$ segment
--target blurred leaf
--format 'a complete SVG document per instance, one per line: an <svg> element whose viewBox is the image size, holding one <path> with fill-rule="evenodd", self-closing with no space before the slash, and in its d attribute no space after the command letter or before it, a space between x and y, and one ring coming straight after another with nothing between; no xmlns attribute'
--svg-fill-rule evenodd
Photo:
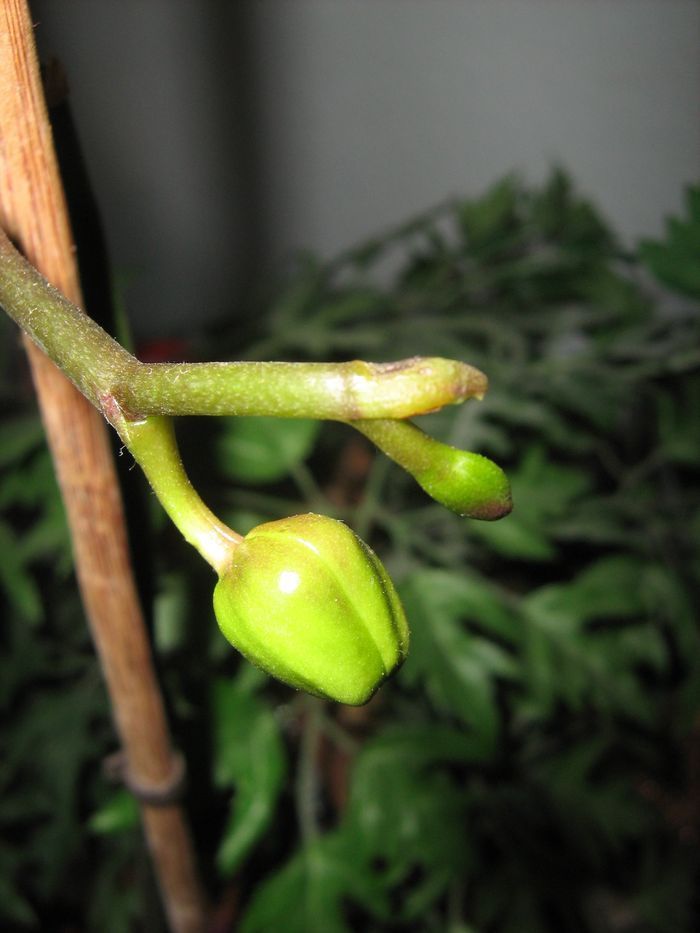
<svg viewBox="0 0 700 933"><path fill-rule="evenodd" d="M498 677L511 678L517 676L517 666L512 656L495 643L471 634L466 625L468 620L514 635L514 631L507 612L494 593L466 576L459 576L442 571L425 571L414 573L399 589L411 625L412 637L411 651L399 675L404 684L425 689L436 709L460 718L471 727L486 753L494 747L498 736L499 723L494 680Z"/></svg>
<svg viewBox="0 0 700 933"><path fill-rule="evenodd" d="M385 299L373 289L367 288L350 288L337 294L330 295L316 310L318 317L326 326L339 327L354 322L360 318L370 314L375 315L382 312L386 303Z"/></svg>
<svg viewBox="0 0 700 933"><path fill-rule="evenodd" d="M15 505L28 507L45 505L47 500L58 496L58 489L51 459L47 449L43 446L36 454L13 470L6 472L0 479L0 508L5 508L11 505Z"/></svg>
<svg viewBox="0 0 700 933"><path fill-rule="evenodd" d="M308 253L298 255L294 279L280 295L275 302L268 310L270 320L271 330L281 330L285 332L291 330L294 322L303 319L308 308L313 306L314 302L322 292L323 278L322 266L316 258Z"/></svg>
<svg viewBox="0 0 700 933"><path fill-rule="evenodd" d="M13 861L12 854L0 847L0 917L5 923L12 924L12 929L19 929L23 928L36 929L38 925L37 917L32 907L25 897L20 894L17 885L13 884Z"/></svg>
<svg viewBox="0 0 700 933"><path fill-rule="evenodd" d="M639 253L642 260L661 281L672 288L694 297L700 297L700 212L697 207L700 196L700 188L690 186L686 191L686 218L670 218L667 222L665 239L661 241L644 240L640 245Z"/></svg>
<svg viewBox="0 0 700 933"><path fill-rule="evenodd" d="M64 506L58 492L52 489L45 501L37 519L22 537L19 543L18 556L25 563L41 560L53 559L56 573L65 578L73 569L73 551Z"/></svg>
<svg viewBox="0 0 700 933"><path fill-rule="evenodd" d="M283 930L287 933L309 933L315 931L326 933L350 933L353 928L345 914L344 905L354 901L381 915L387 913L381 885L368 866L357 858L358 849L346 833L332 833L310 843L291 859L286 866L257 888L240 928L242 933L268 933L273 930Z"/></svg>
<svg viewBox="0 0 700 933"><path fill-rule="evenodd" d="M458 209L459 222L466 236L470 248L477 251L500 245L500 241L517 229L515 214L517 202L517 189L513 179L507 178L495 184L484 196L477 200L463 202Z"/></svg>
<svg viewBox="0 0 700 933"><path fill-rule="evenodd" d="M365 745L354 767L350 803L345 823L358 833L359 848L373 865L378 859L384 866L386 882L403 890L399 915L407 919L419 919L432 901L444 891L450 880L461 872L472 856L470 841L465 829L467 801L458 783L449 776L447 767L466 766L482 761L485 753L482 743L476 737L445 725L433 724L388 730ZM408 878L414 879L408 888L402 887Z"/></svg>
<svg viewBox="0 0 700 933"><path fill-rule="evenodd" d="M221 469L226 475L237 481L253 483L268 483L281 479L296 465L305 459L312 450L320 428L319 422L305 419L249 418L229 419L220 439L218 453Z"/></svg>
<svg viewBox="0 0 700 933"><path fill-rule="evenodd" d="M660 392L657 398L659 421L660 446L664 457L671 461L695 467L700 459L700 419L696 416L700 410L700 376L696 375L686 379L679 393Z"/></svg>
<svg viewBox="0 0 700 933"><path fill-rule="evenodd" d="M0 468L5 468L21 460L28 454L44 443L44 435L43 428L40 420L36 415L16 417L17 418L0 423Z"/></svg>
<svg viewBox="0 0 700 933"><path fill-rule="evenodd" d="M234 529L240 534L244 536L255 527L260 524L270 520L270 517L265 515L261 512L244 509L231 509L221 515L228 526Z"/></svg>
<svg viewBox="0 0 700 933"><path fill-rule="evenodd" d="M135 798L129 791L123 789L114 792L107 802L92 814L88 821L88 828L94 833L100 835L108 835L120 833L137 827L140 821L139 808Z"/></svg>
<svg viewBox="0 0 700 933"><path fill-rule="evenodd" d="M92 729L96 715L103 711L104 695L95 678L83 677L73 682L67 680L60 691L35 686L30 699L14 712L10 734L5 730L0 748L0 782L10 786L15 782L33 794L35 803L34 819L25 820L17 813L10 822L13 833L22 832L24 856L32 863L32 891L42 900L55 896L80 845L79 783L87 749L95 750L95 738ZM4 825L1 834L6 834L11 827Z"/></svg>
<svg viewBox="0 0 700 933"><path fill-rule="evenodd" d="M38 586L29 568L24 565L17 540L10 526L0 520L0 582L6 595L18 613L31 625L37 625L42 617L42 606Z"/></svg>
<svg viewBox="0 0 700 933"><path fill-rule="evenodd" d="M539 438L552 446L569 452L573 450L580 451L590 448L591 438L568 423L563 414L554 405L549 405L540 398L533 398L522 394L513 395L491 390L483 404L479 406L478 414L505 422L509 425L511 432L515 428L528 428ZM482 449L482 441L477 445Z"/></svg>
<svg viewBox="0 0 700 933"><path fill-rule="evenodd" d="M570 748L565 747L557 748L556 754L540 760L533 769L535 779L539 782L552 807L559 812L555 815L564 833L575 847L592 863L600 863L611 850L624 855L624 847L644 829L653 830L654 814L648 803L644 801L631 780L606 774L604 768L604 755L607 744L607 737L599 736L589 740L583 739Z"/></svg>
<svg viewBox="0 0 700 933"><path fill-rule="evenodd" d="M533 445L527 450L519 467L507 473L511 482L514 506L513 513L502 521L489 523L483 522L471 524L468 532L488 544L495 551L509 557L539 561L553 560L556 552L552 539L553 535L552 520L566 514L575 502L580 499L590 486L590 480L581 469L561 465L546 457L544 448L538 443Z"/></svg>
<svg viewBox="0 0 700 933"><path fill-rule="evenodd" d="M217 866L222 874L231 875L269 826L285 775L285 755L277 724L271 711L251 693L246 692L235 682L217 680L212 689L212 709L214 720L214 781L219 788L232 786L235 790L230 813L217 853Z"/></svg>
<svg viewBox="0 0 700 933"><path fill-rule="evenodd" d="M187 621L186 617L188 596L185 579L182 575L171 574L161 576L159 591L155 594L153 609L153 626L155 642L159 652L174 651L181 647L185 639L187 627Z"/></svg>
<svg viewBox="0 0 700 933"><path fill-rule="evenodd" d="M644 583L647 570L642 563L626 555L617 555L602 559L586 569L570 583L544 586L534 590L521 600L526 623L525 644L528 667L527 687L538 700L539 716L551 712L553 703L558 700L579 710L585 702L594 702L598 710L627 712L642 721L648 721L655 713L653 699L648 696L636 670L641 662L653 669L660 669L667 658L660 630L648 621L652 605ZM607 620L609 626L591 630L586 624L593 621L600 623ZM618 623L623 619L634 620L635 628L620 627Z"/></svg>
<svg viewBox="0 0 700 933"><path fill-rule="evenodd" d="M563 613L574 616L582 623L590 620L627 618L645 614L648 605L644 595L644 581L645 567L635 556L620 554L606 557L587 567L572 581L557 589L557 603ZM549 587L549 594L554 591Z"/></svg>
<svg viewBox="0 0 700 933"><path fill-rule="evenodd" d="M564 170L557 168L551 174L542 190L533 194L531 209L533 220L543 236L581 255L591 254L598 255L607 253L613 245L613 240L609 230L592 205L577 196L570 178Z"/></svg>
<svg viewBox="0 0 700 933"><path fill-rule="evenodd" d="M570 510L555 520L552 525L552 532L557 541L619 548L632 545L632 550L636 550L636 545L644 543L635 541L629 526L629 518L626 510L627 496L590 495L573 503Z"/></svg>
<svg viewBox="0 0 700 933"><path fill-rule="evenodd" d="M493 551L506 557L530 560L535 562L554 560L557 551L546 533L528 521L526 516L522 516L515 512L496 524L480 525L469 530L474 536L483 539Z"/></svg>
<svg viewBox="0 0 700 933"><path fill-rule="evenodd" d="M603 367L592 361L563 359L551 364L545 376L548 391L556 401L556 405L566 415L577 417L593 425L602 432L611 432L619 422L623 403L628 401L629 388L627 384L608 375Z"/></svg>
<svg viewBox="0 0 700 933"><path fill-rule="evenodd" d="M641 920L652 933L685 933L696 926L696 898L697 882L694 863L681 857L679 853L655 853L648 850L632 900Z"/></svg>
<svg viewBox="0 0 700 933"><path fill-rule="evenodd" d="M81 899L80 904L87 906L85 930L98 930L102 933L130 933L144 926L151 929L158 929L160 922L160 906L153 910L153 894L149 893L152 880L148 857L141 843L141 832L133 832L120 835L110 835L105 838L102 846L92 846L98 849L97 862L98 870L93 889L87 892L84 878L78 879ZM89 894L89 904L85 903Z"/></svg>

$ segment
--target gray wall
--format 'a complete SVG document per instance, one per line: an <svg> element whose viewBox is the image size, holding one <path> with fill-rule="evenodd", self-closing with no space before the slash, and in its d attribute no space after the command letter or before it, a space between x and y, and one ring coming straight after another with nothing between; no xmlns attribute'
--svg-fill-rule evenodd
<svg viewBox="0 0 700 933"><path fill-rule="evenodd" d="M128 304L141 333L185 333L193 316L211 317L236 310L243 285L292 249L306 247L328 254L455 193L476 193L511 169L537 182L555 161L572 171L583 191L594 197L618 230L630 240L660 231L664 214L679 209L683 184L697 179L700 156L700 3L693 0L220 0L36 0L32 5L42 52L58 55L69 73L74 111L105 220L114 265L129 276Z"/></svg>

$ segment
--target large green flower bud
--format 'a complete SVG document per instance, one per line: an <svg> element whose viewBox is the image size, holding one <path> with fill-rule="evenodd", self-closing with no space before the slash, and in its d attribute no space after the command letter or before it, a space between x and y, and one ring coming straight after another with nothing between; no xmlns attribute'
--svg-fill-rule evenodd
<svg viewBox="0 0 700 933"><path fill-rule="evenodd" d="M230 564L222 574L214 592L214 611L223 634L249 661L291 686L347 704L359 705L368 701L385 678L405 659L410 637L403 609L390 577L375 554L344 523L324 516L308 513L256 526L235 550Z"/></svg>

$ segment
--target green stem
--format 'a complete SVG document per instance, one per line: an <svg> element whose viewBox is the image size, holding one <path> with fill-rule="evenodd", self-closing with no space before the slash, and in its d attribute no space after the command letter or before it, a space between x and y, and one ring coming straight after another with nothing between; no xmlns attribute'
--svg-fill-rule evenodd
<svg viewBox="0 0 700 933"><path fill-rule="evenodd" d="M63 371L89 400L99 407L103 398L111 397L130 420L138 421L149 415L267 415L285 417L308 417L346 421L371 418L406 418L484 394L488 383L481 371L461 362L439 358L414 358L392 363L370 363L362 361L339 363L232 362L143 364L130 354L80 310L69 302L20 256L0 230L0 305Z"/></svg>
<svg viewBox="0 0 700 933"><path fill-rule="evenodd" d="M347 421L362 418L388 417L403 418L429 412L476 395L481 397L487 389L486 377L470 365L446 359L417 357L392 363L372 363L358 360L342 363L245 362L143 365L136 361L129 374L129 382L115 387L117 395L123 398L126 409L158 414L262 415Z"/></svg>
<svg viewBox="0 0 700 933"><path fill-rule="evenodd" d="M14 248L4 232L0 229L0 304L5 310L92 403L97 405L97 397L100 391L107 392L111 383L127 370L133 357L91 319L65 298L36 271Z"/></svg>
<svg viewBox="0 0 700 933"><path fill-rule="evenodd" d="M203 502L189 481L181 461L172 423L169 419L158 416L152 416L137 422L126 420L114 400L102 398L102 407L127 447L144 472L158 498L173 522L188 542L194 546L219 576L230 562L232 553L243 538L219 520Z"/></svg>

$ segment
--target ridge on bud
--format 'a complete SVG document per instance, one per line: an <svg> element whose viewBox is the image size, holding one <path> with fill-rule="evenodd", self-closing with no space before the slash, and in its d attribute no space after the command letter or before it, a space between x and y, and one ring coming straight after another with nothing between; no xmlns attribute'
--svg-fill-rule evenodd
<svg viewBox="0 0 700 933"><path fill-rule="evenodd" d="M368 701L382 683L403 661L408 650L409 634L404 611L390 577L374 552L342 521L311 513L262 524L252 530L235 550L214 591L214 611L223 635L251 662L292 687L346 704L358 706Z"/></svg>

